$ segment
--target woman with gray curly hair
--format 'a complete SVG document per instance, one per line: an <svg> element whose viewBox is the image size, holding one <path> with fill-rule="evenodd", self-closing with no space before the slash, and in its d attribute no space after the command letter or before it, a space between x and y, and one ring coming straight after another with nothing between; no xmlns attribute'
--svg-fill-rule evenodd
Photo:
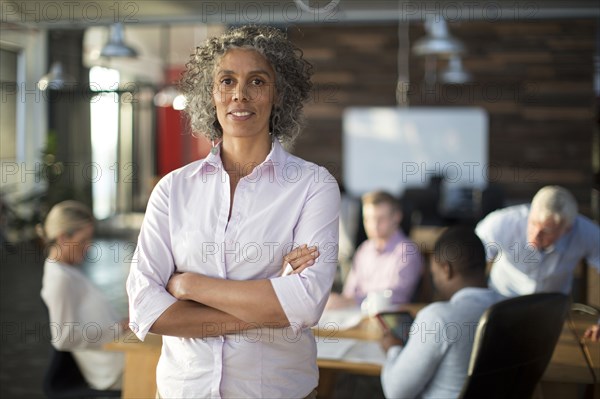
<svg viewBox="0 0 600 399"><path fill-rule="evenodd" d="M268 82L269 86L266 94L277 96L278 100L273 105L269 121L269 132L282 143L291 144L300 133L302 126L302 104L308 99L312 85L310 78L312 71L312 66L298 55L300 50L296 48L277 29L262 27L247 27L230 31L222 37L210 39L205 47L198 47L188 63L186 72L180 84L188 102L185 111L189 117L194 131L202 133L211 140L222 138L223 132L215 111L214 94L214 71L221 57L231 48L251 48L262 55L271 66L276 69L274 82Z"/></svg>
<svg viewBox="0 0 600 399"><path fill-rule="evenodd" d="M315 397L318 378L315 341L310 329L320 318L332 285L337 263L338 237L339 190L334 178L323 168L294 156L284 150L282 144L290 145L301 130L302 106L309 97L311 66L281 31L270 27L245 26L230 30L220 37L210 39L192 54L181 84L188 101L186 110L194 130L211 138L213 146L208 156L170 173L157 184L150 198L127 285L130 302L130 327L142 341L148 332L163 335L163 347L157 370L157 384L160 397L215 397L296 398Z"/></svg>

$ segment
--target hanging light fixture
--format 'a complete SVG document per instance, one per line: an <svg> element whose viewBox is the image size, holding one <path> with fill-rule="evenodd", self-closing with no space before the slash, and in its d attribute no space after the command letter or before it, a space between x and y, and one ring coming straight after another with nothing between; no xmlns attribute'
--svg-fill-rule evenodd
<svg viewBox="0 0 600 399"><path fill-rule="evenodd" d="M416 41L412 49L413 53L419 56L427 56L429 55L444 56L448 57L454 54L459 54L464 53L465 47L463 43L450 35L445 19L438 15L428 16L425 22L426 36Z"/></svg>
<svg viewBox="0 0 600 399"><path fill-rule="evenodd" d="M48 89L59 90L64 88L65 82L74 80L64 73L62 64L59 60L52 63L52 64L49 72L41 77L37 84L38 88L43 91Z"/></svg>
<svg viewBox="0 0 600 399"><path fill-rule="evenodd" d="M430 87L437 83L438 77L437 65L439 58L449 59L447 68L440 75L440 79L442 83L465 83L471 80L470 74L463 69L460 55L465 53L466 48L462 41L458 40L450 34L445 19L439 15L427 15L425 23L426 36L416 41L411 49L414 54L425 58L425 84Z"/></svg>
<svg viewBox="0 0 600 399"><path fill-rule="evenodd" d="M103 57L137 57L138 53L133 47L127 46L124 41L123 23L116 23L111 26L110 31L110 36L109 40L106 44L102 49L100 55Z"/></svg>
<svg viewBox="0 0 600 399"><path fill-rule="evenodd" d="M461 57L457 55L452 55L449 60L446 68L440 74L440 78L444 83L448 83L463 84L472 81L472 75L463 68Z"/></svg>

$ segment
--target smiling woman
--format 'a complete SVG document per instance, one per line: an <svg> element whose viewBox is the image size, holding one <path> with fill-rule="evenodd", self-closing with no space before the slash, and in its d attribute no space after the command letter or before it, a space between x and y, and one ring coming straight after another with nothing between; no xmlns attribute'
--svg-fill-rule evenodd
<svg viewBox="0 0 600 399"><path fill-rule="evenodd" d="M338 185L327 170L289 154L281 143L291 144L300 131L302 106L310 91L310 66L280 31L266 27L241 27L209 40L192 55L183 79L182 88L189 102L186 109L194 129L213 140L213 148L207 157L168 174L158 183L150 198L127 285L130 305L131 328L142 341L148 332L163 335L163 348L157 369L157 386L161 397L240 397L315 398L318 379L315 340L310 329L319 320L331 289L337 264L339 195Z"/></svg>
<svg viewBox="0 0 600 399"><path fill-rule="evenodd" d="M217 113L217 118L220 122L223 136L227 134L237 137L255 138L261 136L269 141L269 119L275 96L274 87L275 74L272 68L265 58L254 50L246 49L232 49L222 57L216 77L214 95L214 101Z"/></svg>
<svg viewBox="0 0 600 399"><path fill-rule="evenodd" d="M250 49L259 54L276 70L275 81L268 82L269 91L277 89L278 98L286 100L276 102L273 106L269 127L272 134L285 144L291 144L300 133L302 125L302 117L301 110L310 93L312 86L310 79L312 72L312 66L302 58L302 51L290 43L278 29L259 27L244 27L228 32L220 38L210 39L204 47L197 47L187 64L187 70L181 82L181 88L190 105L186 110L192 122L192 127L195 132L206 135L209 139L214 140L222 137L222 129L214 111L215 72L221 59L229 49L243 48Z"/></svg>

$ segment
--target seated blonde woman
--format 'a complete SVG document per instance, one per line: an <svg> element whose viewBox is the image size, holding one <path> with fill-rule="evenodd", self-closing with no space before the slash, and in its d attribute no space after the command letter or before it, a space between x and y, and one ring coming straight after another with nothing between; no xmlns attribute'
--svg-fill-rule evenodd
<svg viewBox="0 0 600 399"><path fill-rule="evenodd" d="M103 351L102 345L118 338L127 322L120 320L102 292L87 279L80 269L94 234L94 218L90 208L76 201L64 201L54 206L50 211L43 225L38 226L38 233L44 239L47 249L47 256L44 267L41 296L48 309L52 345L58 350L71 352L90 387L99 390L120 389L124 364L123 353Z"/></svg>

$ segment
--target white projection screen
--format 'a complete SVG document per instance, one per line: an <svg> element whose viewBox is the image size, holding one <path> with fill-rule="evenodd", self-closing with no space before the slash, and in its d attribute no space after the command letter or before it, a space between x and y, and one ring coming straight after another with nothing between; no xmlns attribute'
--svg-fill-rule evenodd
<svg viewBox="0 0 600 399"><path fill-rule="evenodd" d="M483 189L486 185L488 170L488 117L484 109L473 107L353 107L345 110L343 118L343 182L349 194L357 196L372 190L383 189L400 196L407 187L417 188L426 186L434 175L442 175L447 189L467 187Z"/></svg>

